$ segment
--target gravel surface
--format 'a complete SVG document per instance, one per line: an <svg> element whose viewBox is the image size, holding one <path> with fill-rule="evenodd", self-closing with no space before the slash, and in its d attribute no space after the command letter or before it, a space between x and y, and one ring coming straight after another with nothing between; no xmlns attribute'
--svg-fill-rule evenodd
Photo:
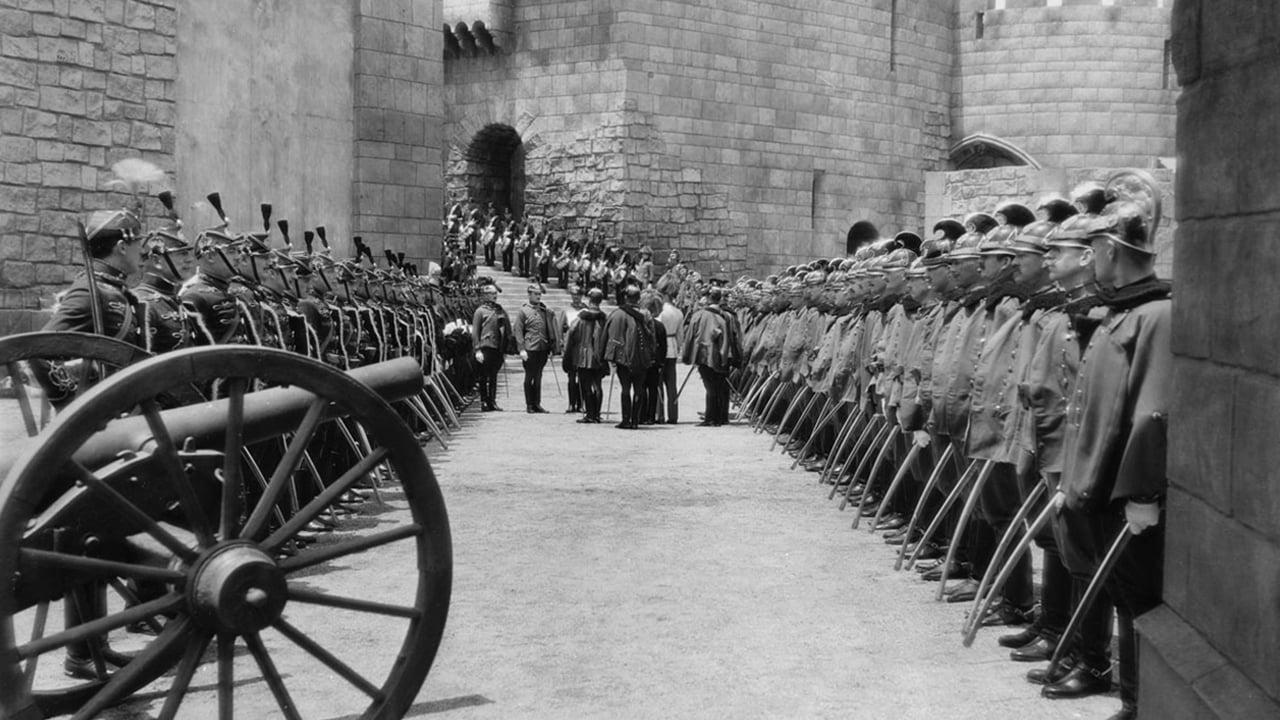
<svg viewBox="0 0 1280 720"><path fill-rule="evenodd" d="M921 582L915 572L893 572L893 553L876 535L850 530L851 512L838 513L814 474L787 470L792 458L768 451L769 439L745 426L695 428L703 391L694 377L682 401L682 424L621 431L609 424L581 425L568 415L549 366L543 388L549 415L524 414L517 365L509 370L509 399L499 386L500 414L469 410L447 453L434 443L427 448L448 504L454 547L454 582L449 621L435 664L408 717L479 718L969 718L1105 718L1120 707L1114 696L1074 701L1046 701L1021 677L1030 666L1010 662L994 640L1002 629L985 629L971 649L961 647L959 633L964 607L933 602L934 585ZM372 624L366 615L292 604L285 610L287 618L374 678L401 643L398 621ZM362 699L348 685L269 630L265 638L306 718L346 718L359 714ZM309 581L330 592L392 602L412 590L413 559L395 548L318 570ZM262 680L247 679L236 688L239 716L279 717ZM407 518L402 497L388 489L388 508L348 524L352 532L382 531ZM213 666L201 667L183 716L214 717ZM162 701L145 695L111 713L114 718L154 718ZM236 669L247 676L252 660L242 648Z"/></svg>

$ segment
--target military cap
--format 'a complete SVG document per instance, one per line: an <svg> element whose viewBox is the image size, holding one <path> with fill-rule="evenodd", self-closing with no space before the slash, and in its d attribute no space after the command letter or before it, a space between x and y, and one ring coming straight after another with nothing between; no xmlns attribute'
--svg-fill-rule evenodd
<svg viewBox="0 0 1280 720"><path fill-rule="evenodd" d="M927 266L924 257L916 257L907 270L905 275L909 278L927 278L926 270Z"/></svg>
<svg viewBox="0 0 1280 720"><path fill-rule="evenodd" d="M182 237L180 229L176 227L152 231L147 237L148 250L152 253L161 254L192 250L193 246Z"/></svg>
<svg viewBox="0 0 1280 720"><path fill-rule="evenodd" d="M885 255L881 266L884 271L902 270L908 268L918 257L917 253L907 248L899 248Z"/></svg>
<svg viewBox="0 0 1280 720"><path fill-rule="evenodd" d="M983 212L973 212L966 216L964 221L964 225L966 232L973 233L985 234L998 225L998 221L990 214Z"/></svg>
<svg viewBox="0 0 1280 720"><path fill-rule="evenodd" d="M823 284L826 279L826 273L820 269L814 269L805 274L804 279L805 286L815 286Z"/></svg>
<svg viewBox="0 0 1280 720"><path fill-rule="evenodd" d="M131 242L141 234L141 223L133 213L125 209L94 211L84 224L85 237L91 253L96 256L105 253L119 241Z"/></svg>
<svg viewBox="0 0 1280 720"><path fill-rule="evenodd" d="M527 291L535 291L539 293L544 293L545 290L541 283L535 280L530 282L527 287Z"/></svg>
<svg viewBox="0 0 1280 720"><path fill-rule="evenodd" d="M1023 227L1035 221L1036 217L1034 212L1023 204L1015 202L1007 202L998 207L995 214L997 222L1016 227Z"/></svg>
<svg viewBox="0 0 1280 720"><path fill-rule="evenodd" d="M956 260L980 257L979 247L985 237L984 233L973 231L966 233L956 240L947 256L949 260Z"/></svg>
<svg viewBox="0 0 1280 720"><path fill-rule="evenodd" d="M945 236L934 236L936 238L922 242L920 258L924 266L931 267L947 264L948 256L954 245L953 240Z"/></svg>

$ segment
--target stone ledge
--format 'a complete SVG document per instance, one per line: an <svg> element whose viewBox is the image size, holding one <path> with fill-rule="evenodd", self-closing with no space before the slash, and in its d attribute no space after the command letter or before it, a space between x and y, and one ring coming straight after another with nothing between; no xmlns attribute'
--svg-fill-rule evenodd
<svg viewBox="0 0 1280 720"><path fill-rule="evenodd" d="M1268 695L1242 672L1209 644L1197 630L1185 622L1168 605L1163 605L1137 619L1136 624L1140 634L1140 706L1143 717L1171 720L1210 718L1245 720L1280 717L1280 702Z"/></svg>

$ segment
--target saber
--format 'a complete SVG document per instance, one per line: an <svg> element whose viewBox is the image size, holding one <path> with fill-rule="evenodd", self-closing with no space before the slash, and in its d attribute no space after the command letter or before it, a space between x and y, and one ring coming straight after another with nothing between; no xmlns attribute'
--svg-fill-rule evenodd
<svg viewBox="0 0 1280 720"><path fill-rule="evenodd" d="M769 417L773 414L778 404L784 396L784 392L790 383L780 381L774 389L773 393L769 401L764 407L763 412L755 419L753 432L758 434L767 426Z"/></svg>
<svg viewBox="0 0 1280 720"><path fill-rule="evenodd" d="M809 392L810 398L796 419L789 435L791 436L788 441L783 447L784 452L789 447L794 447L794 436L799 429L804 419L810 415L814 405L822 395L818 393L813 392L812 388L806 387L805 392ZM782 431L782 426L780 426L779 431L774 437L774 444L777 444Z"/></svg>
<svg viewBox="0 0 1280 720"><path fill-rule="evenodd" d="M953 489L949 492L942 506L932 519L921 539L917 544L906 565L907 569L913 568L924 546L931 540L933 536L941 526L947 514L963 492L969 480L975 473L979 465L978 461L971 461Z"/></svg>
<svg viewBox="0 0 1280 720"><path fill-rule="evenodd" d="M983 487L988 482L996 463L992 460L984 460L982 466L965 502L950 541L944 562L941 568L941 575L938 591L934 600L941 601L943 597L950 567L955 557L961 536L979 500Z"/></svg>
<svg viewBox="0 0 1280 720"><path fill-rule="evenodd" d="M869 440L874 437L873 432L878 433L880 429L877 415L869 415L862 432L847 455L843 459L843 464L838 464L830 478L832 486L828 499L832 499L840 487L840 479L848 474L850 464L854 462L858 451L862 446L864 440ZM860 471L861 467L855 465L855 471ZM848 492L846 488L846 501Z"/></svg>
<svg viewBox="0 0 1280 720"><path fill-rule="evenodd" d="M696 364L691 364L689 370L686 374L677 392L676 397L677 402L683 391L686 385L697 366Z"/></svg>
<svg viewBox="0 0 1280 720"><path fill-rule="evenodd" d="M971 612L962 631L963 635L963 644L966 648L971 646L986 614L999 596L1022 556L1028 551L1037 534L1049 523L1061 506L1066 495L1059 493L1054 496L1031 524L1012 551L989 586L989 591L984 596L984 588L981 584L976 594L974 608ZM1037 486L1041 496L1047 486L1042 483ZM990 573L983 577L983 584L987 583ZM995 566L994 557L991 567Z"/></svg>
<svg viewBox="0 0 1280 720"><path fill-rule="evenodd" d="M861 410L855 408L841 424L833 440L831 449L825 459L819 474L819 484L824 483L829 471L835 462L837 454L846 442L846 438L861 417ZM848 405L847 401L842 400L833 410L833 415L842 407Z"/></svg>
<svg viewBox="0 0 1280 720"><path fill-rule="evenodd" d="M839 506L839 510L843 511L852 500L852 495L859 479L874 455L871 449L883 442L890 430L890 424L878 415L872 418L874 422L869 425L877 428L876 433L863 451L853 473L849 477L842 500ZM867 481L864 481L862 487L864 495L867 488ZM835 487L840 486L840 476L836 477ZM860 445L854 447L854 454L858 451ZM845 462L845 468L849 468L849 462Z"/></svg>
<svg viewBox="0 0 1280 720"><path fill-rule="evenodd" d="M824 393L820 393L815 397L826 397L824 404L818 414L818 420L806 441L793 460L790 469L794 470L806 454L826 425L835 414L836 410L832 397Z"/></svg>
<svg viewBox="0 0 1280 720"><path fill-rule="evenodd" d="M940 481L942 471L951 460L954 452L953 446L949 442L935 465L918 499L909 522L905 527L904 541L900 548L895 564L895 571L901 570L905 557L905 552L910 540L911 534L919 520L930 493Z"/></svg>
<svg viewBox="0 0 1280 720"><path fill-rule="evenodd" d="M788 420L805 397L805 393L809 391L809 387L805 386L798 389L791 401L789 403L773 435L773 438L769 449L770 453L776 445L781 434L786 426Z"/></svg>
<svg viewBox="0 0 1280 720"><path fill-rule="evenodd" d="M854 436L854 432L861 428L865 433L866 427L863 423L870 424L870 417L864 408L860 408L852 414L846 424L846 429L843 437L834 449L832 454L828 456L828 461L820 474L819 483L833 482L832 473L839 474L842 463L845 458L845 450ZM833 492L828 499L834 496Z"/></svg>
<svg viewBox="0 0 1280 720"><path fill-rule="evenodd" d="M610 382L605 414L606 416L611 415L611 404L614 385L614 374L610 372Z"/></svg>
<svg viewBox="0 0 1280 720"><path fill-rule="evenodd" d="M1091 608L1127 544L1135 534L1132 526L1127 522L1117 535L1092 578L1059 641L1049 665L1048 672L1051 675L1057 672L1066 650L1071 644L1083 621L1084 617Z"/></svg>
<svg viewBox="0 0 1280 720"><path fill-rule="evenodd" d="M900 427L895 424L890 424L888 434L885 438L876 459L869 472L857 507L857 512L852 523L852 529L857 529L864 509L871 493L871 485L874 481L888 454L900 433ZM877 511L877 516L883 511L885 503L883 498ZM874 531L874 524L871 525Z"/></svg>
<svg viewBox="0 0 1280 720"><path fill-rule="evenodd" d="M921 446L909 441L910 447L906 457L899 467L884 496L869 528L870 532L874 533L882 519L889 504L917 459ZM857 520L855 517L855 528Z"/></svg>
<svg viewBox="0 0 1280 720"><path fill-rule="evenodd" d="M1047 483L1041 478L1031 490L1015 515L992 554L986 570L981 579L970 612L975 612L984 599L993 579L1003 564L1002 558L1009 547L1013 545L1028 516L1047 490Z"/></svg>

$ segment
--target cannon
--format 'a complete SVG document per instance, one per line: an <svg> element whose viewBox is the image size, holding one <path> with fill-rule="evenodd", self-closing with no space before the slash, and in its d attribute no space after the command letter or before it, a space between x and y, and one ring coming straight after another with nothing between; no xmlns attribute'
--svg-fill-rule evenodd
<svg viewBox="0 0 1280 720"><path fill-rule="evenodd" d="M160 706L158 717L173 718L184 707L202 717L215 711L190 709L196 692L213 693L218 717L235 717L238 698L256 690L272 700L286 718L335 712L294 701L298 672L332 677L360 701L352 714L364 718L400 718L408 711L429 671L444 631L451 589L452 548L445 504L419 440L389 404L421 392L424 375L417 359L401 358L345 372L290 352L259 347L219 346L177 351L138 362L112 343L70 348L66 339L43 346L44 354L79 355L124 367L81 393L34 436L0 454L0 698L0 717L22 720L68 715L88 719L144 690ZM345 494L377 472L398 478L410 520L295 542ZM284 502L315 438L334 425L358 428L367 445L300 502ZM315 609L365 618L401 641L388 657L372 657L365 647L326 647L297 617L315 617ZM366 587L368 598L330 592L316 573L335 564L357 567L393 556L410 563L416 576L394 584L397 588ZM72 645L88 648L94 677L69 685L53 661ZM96 588L116 588L119 600L79 612L80 622L58 624L48 611L53 603L91 603ZM105 653L106 642L136 628L127 638L143 645L120 667ZM245 449L266 443L280 449L259 469ZM0 353L12 376L17 363L38 353Z"/></svg>

